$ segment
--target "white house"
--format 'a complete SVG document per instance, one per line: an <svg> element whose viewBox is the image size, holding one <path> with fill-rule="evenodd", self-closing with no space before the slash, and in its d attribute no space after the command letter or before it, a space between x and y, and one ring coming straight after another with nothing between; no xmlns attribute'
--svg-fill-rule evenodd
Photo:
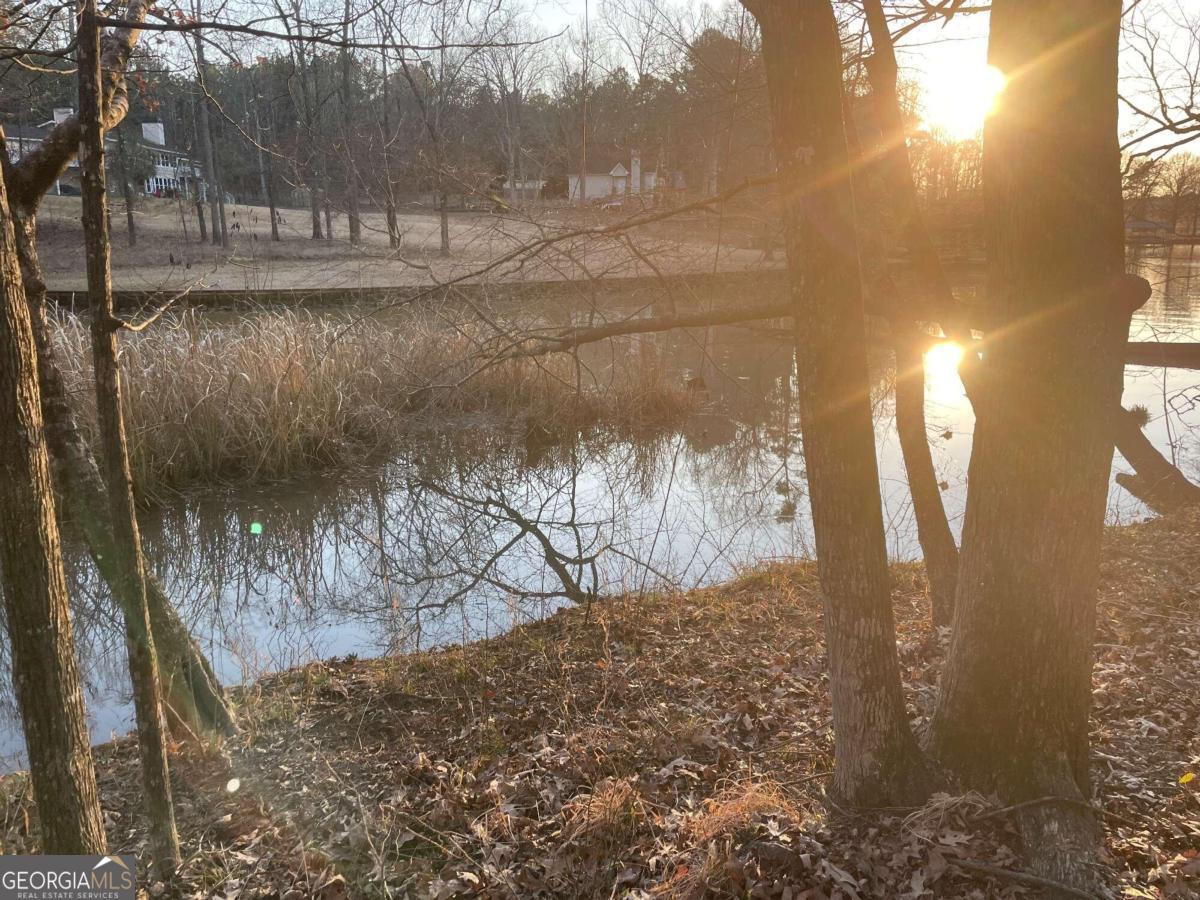
<svg viewBox="0 0 1200 900"><path fill-rule="evenodd" d="M206 188L200 167L185 154L166 147L165 130L162 122L142 123L142 140L138 144L139 148L150 157L154 167L153 173L143 184L144 193L151 195L167 195L182 191L190 194L198 187L201 199L205 196ZM45 137L53 127L73 115L74 110L70 108L55 108L52 119L36 126L4 125L10 161L16 162L40 146ZM68 172L72 177L61 179L56 183L55 194L78 193L78 160L74 159L69 163ZM105 136L105 152L110 156L116 152L116 138L110 133Z"/></svg>
<svg viewBox="0 0 1200 900"><path fill-rule="evenodd" d="M643 171L639 151L634 150L629 153L629 166L625 165L624 161L612 154L596 154L588 158L588 169L583 184L583 192L581 197L579 172L567 173L568 197L571 202L587 202L653 192L657 185L657 171Z"/></svg>
<svg viewBox="0 0 1200 900"><path fill-rule="evenodd" d="M140 146L150 155L154 168L153 174L144 182L145 193L158 196L172 195L180 191L191 196L194 185L198 184L200 196L204 199L206 185L201 180L201 169L186 154L167 148L164 125L160 122L146 122L141 125L143 140Z"/></svg>
<svg viewBox="0 0 1200 900"><path fill-rule="evenodd" d="M70 117L74 111L70 108L54 108L52 119L35 126L30 126L15 124L4 124L9 160L14 163L38 148L52 127ZM57 179L53 193L61 194L65 192L78 194L78 161L75 157L68 165L68 173L73 177ZM106 137L106 145L113 139Z"/></svg>

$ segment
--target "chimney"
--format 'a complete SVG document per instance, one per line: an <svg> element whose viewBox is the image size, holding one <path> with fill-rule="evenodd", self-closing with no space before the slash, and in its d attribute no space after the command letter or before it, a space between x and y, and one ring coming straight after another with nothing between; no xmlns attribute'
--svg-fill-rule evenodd
<svg viewBox="0 0 1200 900"><path fill-rule="evenodd" d="M630 184L630 191L633 193L642 193L642 185L640 151L635 149L631 151Z"/></svg>
<svg viewBox="0 0 1200 900"><path fill-rule="evenodd" d="M143 139L146 141L157 146L165 146L165 130L162 122L146 122L141 124Z"/></svg>
<svg viewBox="0 0 1200 900"><path fill-rule="evenodd" d="M67 107L53 108L53 118L55 125L59 125L74 114L73 108Z"/></svg>

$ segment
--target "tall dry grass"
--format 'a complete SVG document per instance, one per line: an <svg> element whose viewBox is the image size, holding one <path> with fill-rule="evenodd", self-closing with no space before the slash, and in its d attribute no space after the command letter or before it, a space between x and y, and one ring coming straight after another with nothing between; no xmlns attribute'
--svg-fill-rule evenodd
<svg viewBox="0 0 1200 900"><path fill-rule="evenodd" d="M556 437L598 424L629 432L677 422L692 403L681 386L664 378L659 367L644 355L631 355L604 375L580 372L567 357L513 360L482 366L475 357L479 343L470 327L410 318L400 325L367 319L347 329L346 320L303 311L261 312L219 323L204 314L185 313L146 332L125 336L121 355L135 483L143 497L200 483L277 479L360 464L393 452L405 435L431 427L532 422ZM88 327L85 321L66 315L55 324L56 347L72 397L86 429L94 436L95 415Z"/></svg>

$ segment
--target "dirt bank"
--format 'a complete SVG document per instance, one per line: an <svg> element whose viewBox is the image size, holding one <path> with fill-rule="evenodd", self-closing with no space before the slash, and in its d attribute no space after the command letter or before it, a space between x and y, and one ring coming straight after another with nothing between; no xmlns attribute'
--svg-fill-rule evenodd
<svg viewBox="0 0 1200 900"><path fill-rule="evenodd" d="M981 876L979 863L1011 873L1020 867L1019 851L1003 810L977 795L939 797L923 808L832 820L821 799L832 747L818 593L811 566L794 564L753 572L724 587L681 595L619 598L564 612L485 643L376 661L336 660L273 676L241 693L245 736L214 757L177 756L174 767L185 856L183 896L252 897L434 896L679 897L1000 897L1037 895L1010 875ZM1200 518L1190 516L1114 529L1107 536L1099 621L1093 727L1096 806L1104 811L1111 881L1126 897L1190 897L1200 890L1200 598ZM913 714L921 721L930 713L945 638L930 631L921 571L901 565L894 570L901 663ZM138 803L135 747L127 738L97 752L112 848L140 853L144 840ZM19 853L36 846L36 824L21 777L4 779L3 850Z"/></svg>

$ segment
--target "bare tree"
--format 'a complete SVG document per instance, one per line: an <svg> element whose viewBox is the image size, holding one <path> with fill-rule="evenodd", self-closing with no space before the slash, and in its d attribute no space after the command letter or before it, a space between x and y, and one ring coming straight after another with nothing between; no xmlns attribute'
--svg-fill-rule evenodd
<svg viewBox="0 0 1200 900"><path fill-rule="evenodd" d="M1171 3L1131 3L1124 23L1123 34L1131 65L1122 87L1119 100L1135 117L1140 125L1123 141L1121 149L1136 157L1160 158L1200 137L1200 111L1195 103L1200 93L1200 14L1191 6L1177 0Z"/></svg>
<svg viewBox="0 0 1200 900"><path fill-rule="evenodd" d="M619 49L619 56L630 65L633 73L639 83L650 77L662 77L668 74L671 64L670 18L676 11L660 0L604 0L600 8L600 19L610 42Z"/></svg>
<svg viewBox="0 0 1200 900"><path fill-rule="evenodd" d="M145 802L155 854L155 867L162 878L170 877L181 863L168 766L160 682L147 601L145 567L135 509L122 404L123 391L118 360L117 332L121 326L113 311L105 182L100 39L95 0L85 0L80 22L78 71L81 127L80 164L88 287L92 318L92 346L99 427L112 522L124 594L134 597L137 602L124 615L130 674L133 688Z"/></svg>
<svg viewBox="0 0 1200 900"><path fill-rule="evenodd" d="M931 734L931 749L971 787L997 792L1009 803L1033 802L1016 813L1035 872L1078 887L1092 888L1098 822L1084 802L1089 796L1088 724L1099 554L1114 436L1112 417L1122 394L1125 343L1132 312L1147 294L1124 271L1120 160L1117 138L1117 48L1121 3L1115 0L1030 5L1019 0L994 0L988 61L1011 76L998 110L985 127L984 179L994 326L976 370L976 415L953 636Z"/></svg>
<svg viewBox="0 0 1200 900"><path fill-rule="evenodd" d="M63 854L97 854L105 852L106 843L76 661L42 415L33 332L17 256L15 232L4 173L0 171L0 504L5 511L4 527L0 529L0 579L11 645L13 681L21 714L41 826L43 852ZM0 159L8 161L7 147L0 129Z"/></svg>
<svg viewBox="0 0 1200 900"><path fill-rule="evenodd" d="M116 562L117 553L104 485L89 446L73 412L63 374L55 358L47 309L46 286L37 252L36 217L40 201L78 153L82 134L79 116L71 116L52 129L40 145L14 164L1 154L15 226L16 249L36 347L43 420L56 484L64 496L73 521L80 527L97 568L123 611L137 615L138 599L126 591ZM211 667L199 649L157 579L148 578L150 616L165 662L172 714L198 733L232 731L233 716ZM123 24L105 33L101 43L103 128L112 129L127 115L129 102L125 71L149 4L133 0L126 9Z"/></svg>
<svg viewBox="0 0 1200 900"><path fill-rule="evenodd" d="M921 800L929 788L927 771L908 722L901 691L869 395L864 312L843 114L841 45L831 2L822 0L797 4L778 0L742 0L760 22L769 90L795 320L798 400L825 615L835 736L834 793L855 806L901 805Z"/></svg>
<svg viewBox="0 0 1200 900"><path fill-rule="evenodd" d="M547 59L542 41L544 37L526 18L514 15L496 30L505 41L484 49L478 56L479 75L495 94L500 114L500 131L502 148L507 160L507 177L510 203L515 206L521 201L518 185L526 182L525 149L522 142L524 109L528 96L547 76Z"/></svg>

